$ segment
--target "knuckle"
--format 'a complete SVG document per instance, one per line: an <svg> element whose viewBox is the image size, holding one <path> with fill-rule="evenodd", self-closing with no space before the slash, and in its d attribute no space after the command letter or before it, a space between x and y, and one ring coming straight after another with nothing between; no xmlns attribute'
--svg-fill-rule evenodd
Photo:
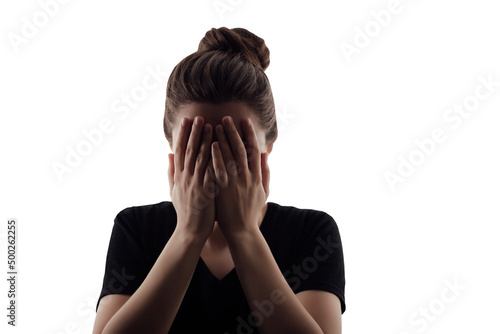
<svg viewBox="0 0 500 334"><path fill-rule="evenodd" d="M242 171L242 166L235 160L231 160L227 165L226 167L228 171L229 174L234 176L240 174Z"/></svg>
<svg viewBox="0 0 500 334"><path fill-rule="evenodd" d="M193 148L189 146L186 149L186 153L185 151L186 156L192 156L194 152Z"/></svg>
<svg viewBox="0 0 500 334"><path fill-rule="evenodd" d="M197 166L201 165L202 162L204 162L204 158L202 154L201 153L199 154L198 155L196 159L196 162Z"/></svg>
<svg viewBox="0 0 500 334"><path fill-rule="evenodd" d="M231 175L235 174L234 173L235 168L234 163L234 161L231 161L227 163L226 168L227 172Z"/></svg>

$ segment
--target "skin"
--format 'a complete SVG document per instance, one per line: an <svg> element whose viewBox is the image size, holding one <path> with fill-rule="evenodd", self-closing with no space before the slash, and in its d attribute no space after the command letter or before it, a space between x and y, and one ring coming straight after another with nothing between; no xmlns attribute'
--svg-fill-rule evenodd
<svg viewBox="0 0 500 334"><path fill-rule="evenodd" d="M174 127L172 147L174 154L169 154L169 181L171 198L177 213L177 225L172 235L142 284L133 295L113 294L103 297L98 309L93 333L159 333L168 332L183 299L200 256L222 261L214 266L219 268L230 256L252 312L261 313L263 304L267 310L272 309L258 325L260 334L278 333L341 334L341 319L340 300L333 294L325 291L311 290L294 293L283 276L259 228L267 208L270 173L266 158L272 149L272 144L266 146L264 133L251 111L243 105L230 103L220 105L192 104L184 106ZM199 201L215 184L218 190L216 195ZM215 127L223 127L222 133L212 131L202 132L205 125L210 131ZM193 120L201 116L206 119L199 125L193 125ZM245 125L246 120L250 121L250 125ZM239 168L232 170L231 165ZM223 268L223 272L231 268Z"/></svg>
<svg viewBox="0 0 500 334"><path fill-rule="evenodd" d="M258 151L262 154L266 153L266 165L267 163L267 155L271 153L273 147L272 143L266 145L265 132L259 124L257 117L253 111L243 104L239 103L230 102L221 104L196 103L186 104L179 108L178 115L172 125L172 141L169 140L169 144L172 151L174 150L179 132L181 119L186 118L193 122L196 116L201 117L204 122L210 124L212 135L211 143L217 142L220 137L215 130L218 124L222 125L222 120L225 116L229 116L233 121L237 133L240 138L245 138L242 126L242 121L247 118L251 119L254 128L258 143ZM216 217L212 232L207 240L204 250L212 250L220 253L227 249L227 242L223 235ZM257 226L260 226L267 210L267 203L264 202L259 210L260 214L257 220ZM269 178L263 180L267 199L269 192ZM211 160L213 164L213 156Z"/></svg>
<svg viewBox="0 0 500 334"><path fill-rule="evenodd" d="M267 209L266 201L269 194L269 167L267 163L267 156L272 150L272 144L266 145L265 134L252 110L242 104L228 103L218 105L193 103L185 106L179 113L179 118L185 117L192 120L201 116L211 129L222 128L222 134L215 130L215 136L211 137L211 156L207 168L214 170L216 175L221 175L211 180L221 187L214 202L218 214L218 218L201 254L208 257L210 253L215 253L224 261L233 261L248 301L262 302L272 300L273 293L278 292L283 303L274 303L273 315L265 318L259 328L262 333L326 333L337 334L341 333L341 316L340 301L337 296L328 292L316 290L303 291L295 295L282 275L266 242L259 230L260 225ZM245 167L236 172L230 170L228 164L234 161ZM223 249L230 251L230 258L221 255L217 250ZM250 303L252 311L259 312L254 303ZM231 266L223 272L228 273ZM244 122L248 119L251 126ZM173 142L171 148L176 146Z"/></svg>

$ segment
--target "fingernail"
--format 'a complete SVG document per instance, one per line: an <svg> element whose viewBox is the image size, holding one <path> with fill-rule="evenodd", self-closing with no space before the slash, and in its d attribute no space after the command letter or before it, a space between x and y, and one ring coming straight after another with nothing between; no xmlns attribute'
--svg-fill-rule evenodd
<svg viewBox="0 0 500 334"><path fill-rule="evenodd" d="M181 121L181 125L184 126L186 126L186 119L184 116Z"/></svg>
<svg viewBox="0 0 500 334"><path fill-rule="evenodd" d="M201 123L201 118L197 116L195 118L195 125L200 125Z"/></svg>
<svg viewBox="0 0 500 334"><path fill-rule="evenodd" d="M208 133L210 129L210 126L207 122L204 126L204 132L207 133Z"/></svg>
<svg viewBox="0 0 500 334"><path fill-rule="evenodd" d="M230 117L226 117L222 120L224 121L226 125L231 125L232 121Z"/></svg>

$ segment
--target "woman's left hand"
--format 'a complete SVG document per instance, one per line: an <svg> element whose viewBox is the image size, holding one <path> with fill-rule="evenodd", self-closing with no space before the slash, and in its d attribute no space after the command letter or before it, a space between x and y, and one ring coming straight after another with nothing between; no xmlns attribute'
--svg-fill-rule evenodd
<svg viewBox="0 0 500 334"><path fill-rule="evenodd" d="M253 124L249 118L242 120L242 130L246 143L246 147L239 135L231 116L225 116L221 125L217 125L216 130L217 142L212 143L212 157L217 187L215 202L217 222L226 239L243 232L254 231L258 229L264 206L269 194L269 185L270 173L267 158L268 153L260 153L259 144Z"/></svg>

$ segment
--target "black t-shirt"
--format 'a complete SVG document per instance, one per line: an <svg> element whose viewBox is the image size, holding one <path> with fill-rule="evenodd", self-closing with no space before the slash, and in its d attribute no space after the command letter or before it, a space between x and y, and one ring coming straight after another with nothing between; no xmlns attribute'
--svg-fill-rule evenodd
<svg viewBox="0 0 500 334"><path fill-rule="evenodd" d="M333 293L340 299L342 314L346 308L344 294L345 281L343 253L340 235L337 225L333 218L325 212L311 209L301 209L291 206L284 206L268 201L268 208L261 224L260 229L282 273L292 290L296 293L306 290L323 290ZM177 216L172 202L165 201L155 204L128 207L117 214L112 231L107 255L102 289L97 303L96 311L102 296L115 293L132 295L145 279L176 227ZM169 333L221 333L258 333L249 307L235 269L220 280L213 275L200 257L188 288Z"/></svg>

